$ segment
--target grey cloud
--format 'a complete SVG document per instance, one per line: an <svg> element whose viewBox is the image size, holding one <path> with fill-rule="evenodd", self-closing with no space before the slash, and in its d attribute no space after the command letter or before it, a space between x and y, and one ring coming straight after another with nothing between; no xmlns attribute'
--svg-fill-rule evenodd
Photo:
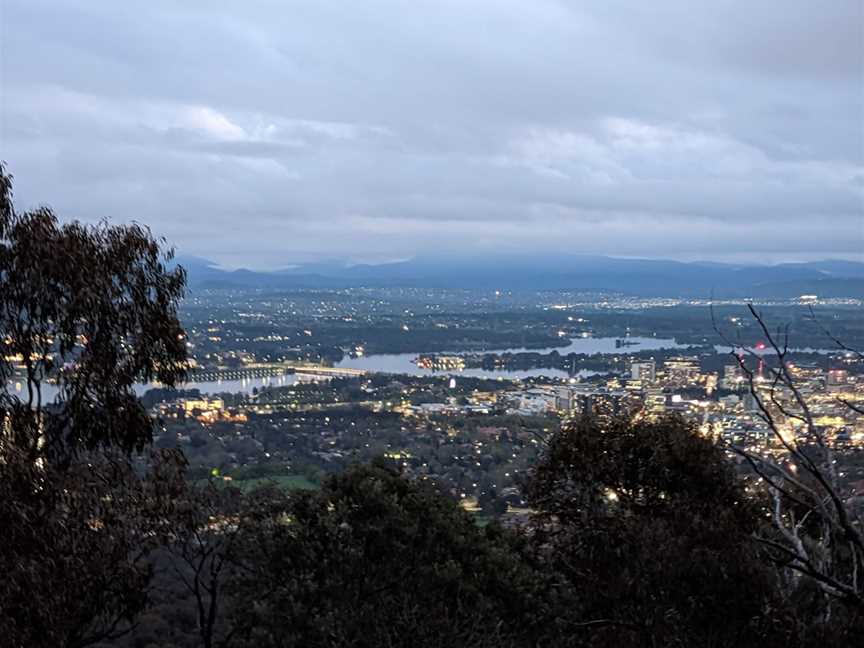
<svg viewBox="0 0 864 648"><path fill-rule="evenodd" d="M66 217L144 221L185 251L229 263L270 267L322 257L395 258L437 249L450 252L523 246L599 253L716 258L809 258L814 255L860 257L864 248L864 128L864 49L858 0L829 2L720 0L699 7L684 0L647 3L495 0L418 2L371 0L352 7L330 0L301 1L250 0L228 9L203 0L115 3L104 0L6 0L2 6L0 153L15 174L17 195L24 204L48 202Z"/></svg>

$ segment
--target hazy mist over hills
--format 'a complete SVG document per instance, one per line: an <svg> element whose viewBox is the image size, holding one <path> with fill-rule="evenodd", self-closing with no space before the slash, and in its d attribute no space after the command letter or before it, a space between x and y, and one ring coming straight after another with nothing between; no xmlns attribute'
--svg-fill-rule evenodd
<svg viewBox="0 0 864 648"><path fill-rule="evenodd" d="M637 296L684 297L796 297L802 294L816 294L822 297L864 297L864 263L849 261L827 261L770 265L751 265L698 262L687 263L665 260L626 259L599 256L532 256L509 257L447 258L427 256L401 262L376 265L346 265L335 262L300 265L273 272L221 269L207 260L193 257L178 260L188 271L192 288L264 288L271 289L369 287L402 287L531 290L560 290L614 292Z"/></svg>

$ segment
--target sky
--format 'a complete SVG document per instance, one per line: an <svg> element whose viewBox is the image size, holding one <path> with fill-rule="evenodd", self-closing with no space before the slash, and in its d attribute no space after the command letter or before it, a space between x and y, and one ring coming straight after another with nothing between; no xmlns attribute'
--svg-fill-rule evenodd
<svg viewBox="0 0 864 648"><path fill-rule="evenodd" d="M858 0L573 1L569 0L365 0L358 2L267 0L126 0L0 0L0 157L14 176L18 208L48 204L64 219L145 223L184 254L205 257L229 267L273 268L313 261L381 262L420 256L566 252L638 257L769 262L842 258L864 260L864 2Z"/></svg>

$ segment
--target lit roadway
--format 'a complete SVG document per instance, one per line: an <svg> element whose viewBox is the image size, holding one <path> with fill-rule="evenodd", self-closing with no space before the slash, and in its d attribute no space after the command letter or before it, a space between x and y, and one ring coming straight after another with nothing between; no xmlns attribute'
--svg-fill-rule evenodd
<svg viewBox="0 0 864 648"><path fill-rule="evenodd" d="M366 371L358 369L333 367L311 364L289 363L256 363L237 368L225 368L194 370L190 372L190 379L199 382L205 382L223 380L240 380L254 378L260 378L290 374L298 374L345 377L355 377L365 375Z"/></svg>

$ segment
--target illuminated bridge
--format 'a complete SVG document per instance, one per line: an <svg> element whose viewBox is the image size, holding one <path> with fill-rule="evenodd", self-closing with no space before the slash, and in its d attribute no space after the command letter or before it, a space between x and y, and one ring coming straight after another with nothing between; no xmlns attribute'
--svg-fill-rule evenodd
<svg viewBox="0 0 864 648"><path fill-rule="evenodd" d="M326 376L351 377L363 376L367 373L365 370L346 368L318 366L296 366L292 368L292 373L301 374Z"/></svg>
<svg viewBox="0 0 864 648"><path fill-rule="evenodd" d="M355 377L365 375L366 371L357 369L320 366L321 365L295 365L284 363L286 364L256 365L239 368L205 369L194 370L189 373L189 382L211 382L233 380L244 380L273 377L295 374L340 377Z"/></svg>
<svg viewBox="0 0 864 648"><path fill-rule="evenodd" d="M257 367L253 368L243 367L245 368L227 369L204 369L194 370L189 373L188 380L191 382L211 382L235 380L247 380L251 379L272 377L284 375L294 372L286 370L284 367L269 367L271 368Z"/></svg>

